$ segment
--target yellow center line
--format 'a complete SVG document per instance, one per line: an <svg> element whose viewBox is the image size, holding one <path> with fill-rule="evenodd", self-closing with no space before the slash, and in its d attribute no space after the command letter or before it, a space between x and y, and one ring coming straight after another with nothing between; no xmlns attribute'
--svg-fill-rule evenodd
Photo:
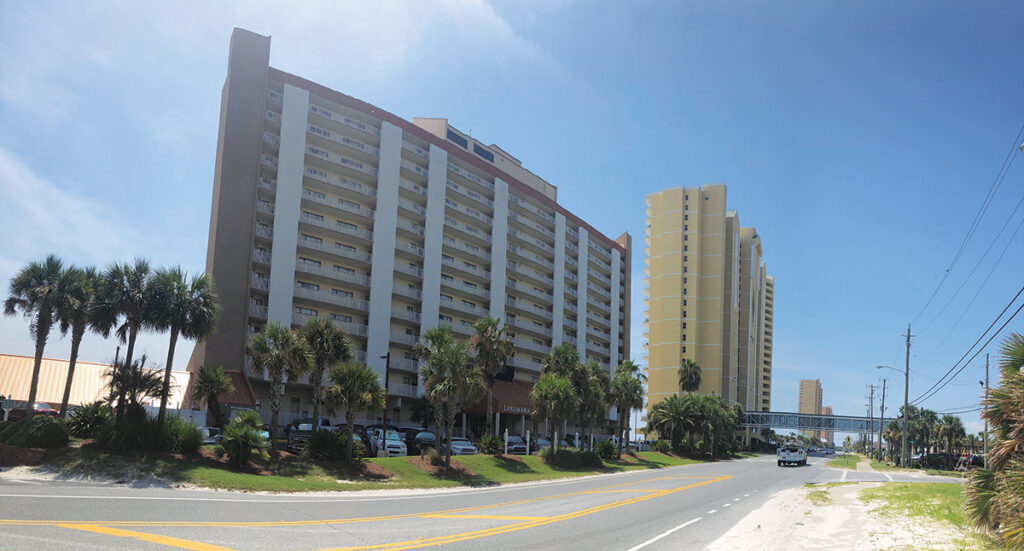
<svg viewBox="0 0 1024 551"><path fill-rule="evenodd" d="M659 490L627 489L619 489L617 490L601 490L585 491L580 493L587 494L602 494L625 493L653 493L661 491Z"/></svg>
<svg viewBox="0 0 1024 551"><path fill-rule="evenodd" d="M233 551L232 549L215 545L166 536L95 525L83 524L57 525L59 527L118 537L127 538L183 549L195 551Z"/></svg>
<svg viewBox="0 0 1024 551"><path fill-rule="evenodd" d="M419 515L419 518L444 519L474 519L497 520L507 520L530 521L545 520L551 517L529 516L490 515L459 515L437 514L427 514L423 515Z"/></svg>
<svg viewBox="0 0 1024 551"><path fill-rule="evenodd" d="M543 520L515 524L463 533L394 543L355 547L330 549L321 551L352 551L363 550L396 551L452 543L503 534L565 521L596 513L669 495L689 489L733 478L729 475L723 475L717 478L705 480L677 488L647 494L553 517Z"/></svg>

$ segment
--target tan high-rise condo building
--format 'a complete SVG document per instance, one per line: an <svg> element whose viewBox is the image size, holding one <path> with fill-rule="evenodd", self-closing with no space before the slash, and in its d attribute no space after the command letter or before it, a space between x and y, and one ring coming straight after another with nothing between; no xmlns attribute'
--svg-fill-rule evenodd
<svg viewBox="0 0 1024 551"><path fill-rule="evenodd" d="M833 431L821 431L818 436L825 442L830 444L834 443L834 435ZM823 406L821 409L821 415L828 416L833 416L833 411L831 406Z"/></svg>
<svg viewBox="0 0 1024 551"><path fill-rule="evenodd" d="M798 413L805 414L822 415L822 387L819 379L809 380L801 379L799 382L798 409ZM810 431L802 430L801 433L808 437L819 436L815 431Z"/></svg>
<svg viewBox="0 0 1024 551"><path fill-rule="evenodd" d="M295 326L311 318L332 318L353 339L356 357L385 377L386 357L390 352L389 393L389 421L409 422L409 399L423 394L412 349L427 328L449 325L457 337L469 338L472 323L485 316L497 317L510 328L516 342L514 391L495 410L519 418L529 413L528 392L522 392L538 377L542 359L555 344L574 344L582 358L595 360L609 369L630 356L630 236L625 233L613 240L557 203L557 188L524 168L520 161L496 145L487 145L437 118L405 120L360 100L269 66L270 38L236 28L232 35L226 82L223 87L207 263L221 295L223 310L215 335L197 346L189 366L218 365L245 372L259 406L268 410L266 379L252 372L247 357L247 339L269 321ZM283 422L312 411L307 379L288 382L282 409Z"/></svg>
<svg viewBox="0 0 1024 551"><path fill-rule="evenodd" d="M701 384L698 392L718 395L749 410L768 411L770 400L771 348L770 344L773 280L767 276L761 241L755 229L741 227L737 213L726 209L726 185L716 184L699 187L668 189L646 196L646 252L645 341L649 391L649 408L670 395L679 393L678 370L683 359L695 360L701 366Z"/></svg>

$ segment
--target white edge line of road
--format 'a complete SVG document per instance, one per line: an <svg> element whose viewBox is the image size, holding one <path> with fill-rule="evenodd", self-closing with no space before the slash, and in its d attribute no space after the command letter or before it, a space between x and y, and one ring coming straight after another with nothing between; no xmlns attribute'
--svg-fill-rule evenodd
<svg viewBox="0 0 1024 551"><path fill-rule="evenodd" d="M671 529L640 544L631 548L626 551L637 551L654 543L668 536L677 531L701 520L703 517L698 517L693 519Z"/></svg>
<svg viewBox="0 0 1024 551"><path fill-rule="evenodd" d="M846 482L847 480L848 471L847 470L843 470L843 473L842 471L840 482Z"/></svg>
<svg viewBox="0 0 1024 551"><path fill-rule="evenodd" d="M889 482L893 482L894 480L891 475L885 472L882 472L882 473Z"/></svg>

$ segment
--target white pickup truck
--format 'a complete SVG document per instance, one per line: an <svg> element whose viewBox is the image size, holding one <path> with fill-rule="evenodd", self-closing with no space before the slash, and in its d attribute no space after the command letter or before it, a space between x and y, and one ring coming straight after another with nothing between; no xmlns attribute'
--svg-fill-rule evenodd
<svg viewBox="0 0 1024 551"><path fill-rule="evenodd" d="M777 459L777 463L780 467L787 464L793 464L798 466L807 464L807 450L801 444L794 442L787 442L778 449Z"/></svg>

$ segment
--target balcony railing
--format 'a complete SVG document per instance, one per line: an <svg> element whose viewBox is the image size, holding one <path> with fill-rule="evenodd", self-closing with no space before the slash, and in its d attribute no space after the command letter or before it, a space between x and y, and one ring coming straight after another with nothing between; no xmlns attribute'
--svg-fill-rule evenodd
<svg viewBox="0 0 1024 551"><path fill-rule="evenodd" d="M485 215L470 207L461 204L451 199L445 198L445 205L457 212L470 216L484 223L489 226L493 224L493 219L489 216Z"/></svg>
<svg viewBox="0 0 1024 551"><path fill-rule="evenodd" d="M545 212L535 205L514 195L509 195L509 202L518 206L536 215L545 220L554 223L555 217L552 215Z"/></svg>
<svg viewBox="0 0 1024 551"><path fill-rule="evenodd" d="M253 260L260 263L265 264L271 264L271 253L268 251L261 251L253 250Z"/></svg>
<svg viewBox="0 0 1024 551"><path fill-rule="evenodd" d="M262 200L257 202L257 212L259 212L270 215L273 215L275 212L274 204Z"/></svg>
<svg viewBox="0 0 1024 551"><path fill-rule="evenodd" d="M545 283L549 285L553 285L553 279L547 275L543 274L532 268L524 266L515 262L509 261L507 263L507 267L527 277L529 277Z"/></svg>
<svg viewBox="0 0 1024 551"><path fill-rule="evenodd" d="M409 222L403 219L398 219L395 227L403 229L411 233L422 236L425 235L425 230L423 227L411 222Z"/></svg>
<svg viewBox="0 0 1024 551"><path fill-rule="evenodd" d="M254 226L254 235L268 239L272 240L273 236L273 228L269 227L257 225L258 226Z"/></svg>
<svg viewBox="0 0 1024 551"><path fill-rule="evenodd" d="M378 193L375 189L357 182L310 167L305 167L305 175L310 178L364 195L375 199Z"/></svg>
<svg viewBox="0 0 1024 551"><path fill-rule="evenodd" d="M335 244L328 244L304 237L300 236L298 240L299 246L324 252L334 255L366 263L369 263L373 260L371 254L358 251L353 251Z"/></svg>
<svg viewBox="0 0 1024 551"><path fill-rule="evenodd" d="M493 209L494 205L493 201L472 190L458 184L450 180L446 180L446 187L492 209Z"/></svg>
<svg viewBox="0 0 1024 551"><path fill-rule="evenodd" d="M553 320L552 313L536 305L515 299L514 297L506 297L506 305L515 307L532 315L551 321Z"/></svg>
<svg viewBox="0 0 1024 551"><path fill-rule="evenodd" d="M535 325L534 323L521 320L517 318L510 318L506 321L508 325L517 328L541 334L548 337L551 337L552 333L551 329L541 326Z"/></svg>
<svg viewBox="0 0 1024 551"><path fill-rule="evenodd" d="M302 213L300 219L302 222L339 233L361 238L372 242L372 231L358 228L352 228L345 226L330 223L325 219L318 218L306 213Z"/></svg>
<svg viewBox="0 0 1024 551"><path fill-rule="evenodd" d="M547 354L551 351L550 347L546 347L542 344L539 344L531 340L521 339L515 339L515 347L520 348L542 354Z"/></svg>
<svg viewBox="0 0 1024 551"><path fill-rule="evenodd" d="M393 293L398 295L417 300L421 300L422 296L422 291L415 289L411 289L407 287L403 286L395 285L393 289Z"/></svg>
<svg viewBox="0 0 1024 551"><path fill-rule="evenodd" d="M534 262L550 270L554 270L554 263L538 255L523 248L509 244L507 248L512 253L526 260Z"/></svg>
<svg viewBox="0 0 1024 551"><path fill-rule="evenodd" d="M402 149L409 151L418 156L424 159L428 159L429 155L428 151L422 148L403 140L402 145Z"/></svg>
<svg viewBox="0 0 1024 551"><path fill-rule="evenodd" d="M418 214L422 216L426 216L426 208L410 201L400 198L399 197L398 203L399 207Z"/></svg>
<svg viewBox="0 0 1024 551"><path fill-rule="evenodd" d="M280 139L278 135L268 132L264 131L262 135L262 141L276 145L280 145Z"/></svg>
<svg viewBox="0 0 1024 551"><path fill-rule="evenodd" d="M391 368L418 373L419 369L418 361L413 359L405 358L399 358L393 357L391 360Z"/></svg>
<svg viewBox="0 0 1024 551"><path fill-rule="evenodd" d="M399 183L400 188L406 189L424 197L428 196L427 195L427 191L424 187L409 181L403 178L400 178Z"/></svg>
<svg viewBox="0 0 1024 551"><path fill-rule="evenodd" d="M260 278L250 277L250 287L254 289L262 290L267 291L269 288L269 278Z"/></svg>
<svg viewBox="0 0 1024 551"><path fill-rule="evenodd" d="M495 189L493 183L486 181L478 176L449 162L447 166L449 171L480 185L492 191Z"/></svg>
<svg viewBox="0 0 1024 551"><path fill-rule="evenodd" d="M266 111L265 116L266 119L277 123L281 123L281 114L273 111Z"/></svg>
<svg viewBox="0 0 1024 551"><path fill-rule="evenodd" d="M422 257L424 253L424 249L423 248L411 243L400 241L396 241L396 250L405 251L413 254L417 256Z"/></svg>
<svg viewBox="0 0 1024 551"><path fill-rule="evenodd" d="M446 215L444 219L446 225L455 229L474 236L474 237L478 238L487 243L491 243L491 236L480 230L467 224L458 221Z"/></svg>
<svg viewBox="0 0 1024 551"><path fill-rule="evenodd" d="M265 154L261 154L261 162L262 164L274 167L278 167L278 158L271 155Z"/></svg>
<svg viewBox="0 0 1024 551"><path fill-rule="evenodd" d="M422 278L423 274L423 269L415 267L402 263L396 263L394 267L395 271L415 276L415 277Z"/></svg>
<svg viewBox="0 0 1024 551"><path fill-rule="evenodd" d="M520 283L511 279L507 279L506 284L508 288L528 295L541 300L548 304L552 303L552 295L542 292L536 290L533 286Z"/></svg>
<svg viewBox="0 0 1024 551"><path fill-rule="evenodd" d="M379 157L379 150L378 148L352 138L332 132L314 125L308 125L308 132L319 136L329 141L361 151L375 157Z"/></svg>
<svg viewBox="0 0 1024 551"><path fill-rule="evenodd" d="M249 304L249 316L263 319L267 319L267 306L261 305Z"/></svg>
<svg viewBox="0 0 1024 551"><path fill-rule="evenodd" d="M473 316L477 318L487 317L488 313L488 309L475 306L470 306L457 299L451 299L451 300L441 297L440 306Z"/></svg>
<svg viewBox="0 0 1024 551"><path fill-rule="evenodd" d="M588 289L595 291L597 294L609 299L611 299L611 296L609 292L599 286L596 285L589 281L587 281L587 285Z"/></svg>
<svg viewBox="0 0 1024 551"><path fill-rule="evenodd" d="M309 289L300 286L296 286L294 292L294 296L309 300L313 300L329 304L365 311L369 310L369 304L367 300L335 294L329 291Z"/></svg>
<svg viewBox="0 0 1024 551"><path fill-rule="evenodd" d="M276 184L276 180L266 177L258 177L258 187L268 190L272 191L276 191L277 186Z"/></svg>
<svg viewBox="0 0 1024 551"><path fill-rule="evenodd" d="M491 259L491 254L482 248L458 242L455 239L448 236L443 236L443 242L444 246L476 256L489 262Z"/></svg>
<svg viewBox="0 0 1024 551"><path fill-rule="evenodd" d="M421 321L421 314L417 312L407 310L403 308L393 307L391 311L393 317L407 321L418 323Z"/></svg>
<svg viewBox="0 0 1024 551"><path fill-rule="evenodd" d="M362 162L342 156L338 154L322 150L313 146L307 145L306 151L307 153L337 165L344 166L361 173L376 177L378 172L377 168Z"/></svg>
<svg viewBox="0 0 1024 551"><path fill-rule="evenodd" d="M490 279L491 272L476 265L471 266L464 262L460 262L454 259L442 257L442 264L449 266L454 269L473 274L484 279Z"/></svg>
<svg viewBox="0 0 1024 551"><path fill-rule="evenodd" d="M330 279L352 283L365 287L368 287L370 283L369 277L332 268L329 268L300 261L296 263L296 272L300 272L319 276Z"/></svg>
<svg viewBox="0 0 1024 551"><path fill-rule="evenodd" d="M442 278L441 285L449 288L468 293L483 299L489 299L489 291L478 286L474 286L461 281L454 280L449 280Z"/></svg>
<svg viewBox="0 0 1024 551"><path fill-rule="evenodd" d="M310 112L359 130L376 137L380 137L380 130L377 128L343 115L338 114L331 111L315 105L310 105Z"/></svg>
<svg viewBox="0 0 1024 551"><path fill-rule="evenodd" d="M403 158L400 163L401 167L425 178L429 178L429 173L427 169Z"/></svg>
<svg viewBox="0 0 1024 551"><path fill-rule="evenodd" d="M415 346L419 342L419 337L416 335L405 334L405 333L394 331L390 331L390 341L411 346Z"/></svg>
<svg viewBox="0 0 1024 551"><path fill-rule="evenodd" d="M341 210L347 211L365 218L372 219L375 217L375 211L358 205L352 205L342 199L322 197L316 191L305 189L303 192L303 198L319 204Z"/></svg>
<svg viewBox="0 0 1024 551"><path fill-rule="evenodd" d="M509 219L520 225L530 228L553 240L554 238L554 233L542 225L534 221L518 215L515 213L509 213Z"/></svg>

